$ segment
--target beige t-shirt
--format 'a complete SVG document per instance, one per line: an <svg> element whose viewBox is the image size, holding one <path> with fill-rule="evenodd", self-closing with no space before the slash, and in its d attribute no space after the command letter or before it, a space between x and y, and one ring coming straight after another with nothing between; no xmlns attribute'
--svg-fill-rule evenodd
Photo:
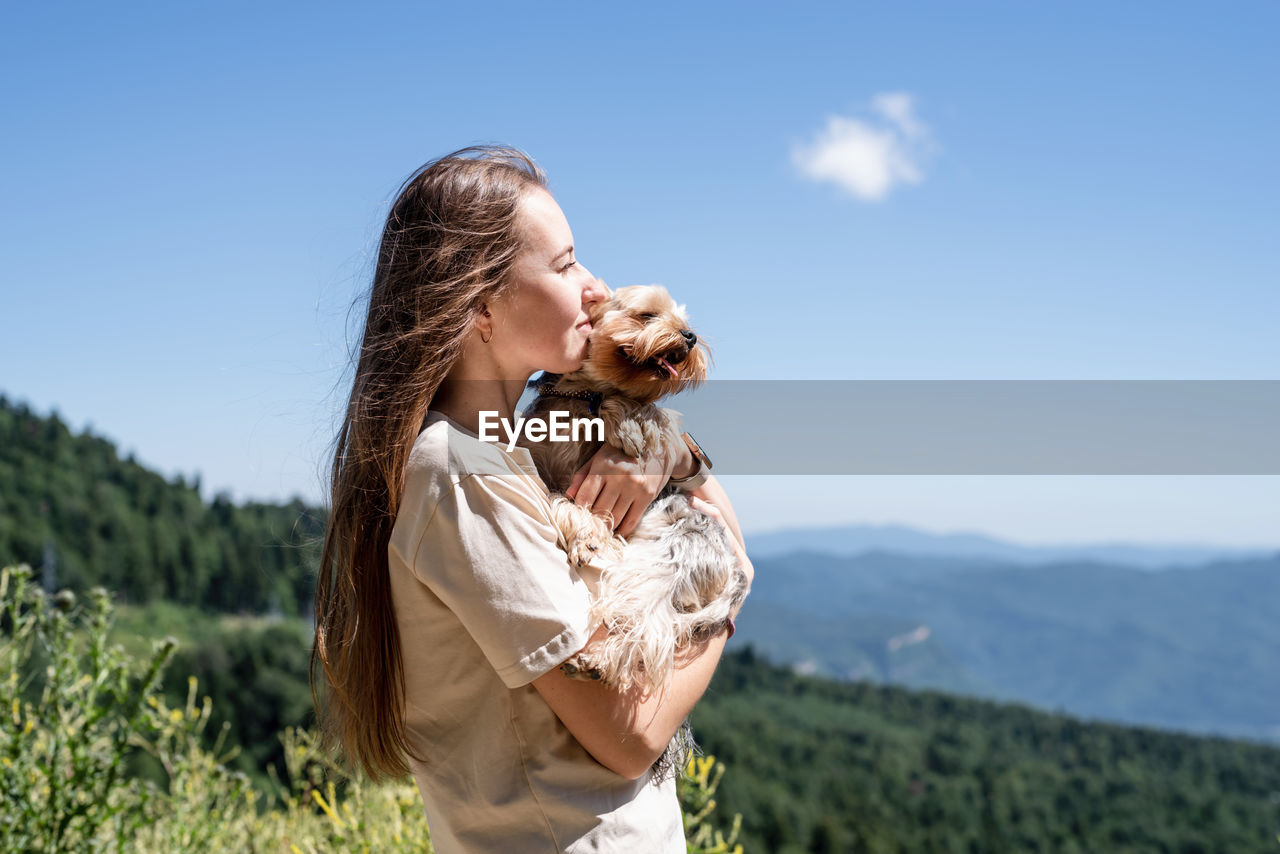
<svg viewBox="0 0 1280 854"><path fill-rule="evenodd" d="M566 559L551 521L548 495L526 450L483 442L442 414L432 412L411 453L400 510L391 536L389 569L406 679L406 721L410 742L427 761L410 763L425 803L433 844L440 854L455 852L684 852L686 848L674 782L631 781L602 766L579 744L530 683L583 647L590 635L588 590Z"/></svg>

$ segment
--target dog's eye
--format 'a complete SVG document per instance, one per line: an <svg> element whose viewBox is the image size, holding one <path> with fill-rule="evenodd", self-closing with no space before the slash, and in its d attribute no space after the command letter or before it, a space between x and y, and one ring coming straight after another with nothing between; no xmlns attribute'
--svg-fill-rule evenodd
<svg viewBox="0 0 1280 854"><path fill-rule="evenodd" d="M642 319L647 321L654 319L657 315L652 312L643 312L638 316Z"/></svg>

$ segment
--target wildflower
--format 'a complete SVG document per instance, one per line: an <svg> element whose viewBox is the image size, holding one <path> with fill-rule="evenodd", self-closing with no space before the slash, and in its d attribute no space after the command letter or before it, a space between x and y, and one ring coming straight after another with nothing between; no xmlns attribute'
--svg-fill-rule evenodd
<svg viewBox="0 0 1280 854"><path fill-rule="evenodd" d="M341 829L345 829L346 825L338 814L332 808L322 795L318 789L313 789L311 793L313 797L319 805L336 825ZM330 797L332 798L334 794L332 784L330 786Z"/></svg>

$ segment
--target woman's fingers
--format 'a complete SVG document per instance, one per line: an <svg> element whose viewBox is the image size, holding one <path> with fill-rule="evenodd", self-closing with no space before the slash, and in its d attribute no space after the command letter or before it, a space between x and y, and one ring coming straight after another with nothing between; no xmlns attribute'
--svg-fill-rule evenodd
<svg viewBox="0 0 1280 854"><path fill-rule="evenodd" d="M575 472L568 487L566 489L564 494L571 499L575 499L578 491L588 475L588 467L584 466Z"/></svg>
<svg viewBox="0 0 1280 854"><path fill-rule="evenodd" d="M587 476L580 485L573 500L579 505L595 511L605 479L598 476Z"/></svg>
<svg viewBox="0 0 1280 854"><path fill-rule="evenodd" d="M619 477L611 475L587 474L587 466L576 473L570 488L573 492L566 490L566 494L579 505L587 508L597 515L609 518L612 525L617 529L619 520L624 518L633 502L620 500Z"/></svg>
<svg viewBox="0 0 1280 854"><path fill-rule="evenodd" d="M608 515L616 532L621 533L619 529L621 524L632 507L636 503L625 489L625 478L617 476L604 477L604 484L592 508L593 512L602 515Z"/></svg>
<svg viewBox="0 0 1280 854"><path fill-rule="evenodd" d="M636 528L647 506L639 502L632 504L625 515L616 527L615 531L619 536L628 537Z"/></svg>
<svg viewBox="0 0 1280 854"><path fill-rule="evenodd" d="M689 499L691 506L700 511L714 518L723 525L725 521L723 516L719 509L714 504L701 498L691 495Z"/></svg>

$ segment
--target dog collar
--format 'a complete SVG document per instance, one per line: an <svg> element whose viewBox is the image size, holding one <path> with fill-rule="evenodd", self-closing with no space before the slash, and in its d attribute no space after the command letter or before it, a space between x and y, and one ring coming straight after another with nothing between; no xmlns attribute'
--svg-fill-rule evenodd
<svg viewBox="0 0 1280 854"><path fill-rule="evenodd" d="M552 383L545 383L537 387L537 393L541 396L580 399L588 401L589 413L593 416L597 415L600 405L603 400L603 394L599 392L579 391L556 391Z"/></svg>

